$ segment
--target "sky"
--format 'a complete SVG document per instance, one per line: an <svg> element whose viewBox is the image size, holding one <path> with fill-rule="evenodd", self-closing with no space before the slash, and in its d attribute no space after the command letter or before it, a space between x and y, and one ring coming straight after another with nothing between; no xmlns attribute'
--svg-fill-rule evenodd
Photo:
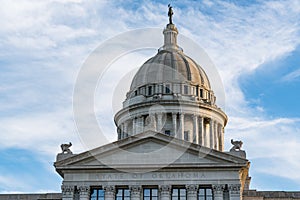
<svg viewBox="0 0 300 200"><path fill-rule="evenodd" d="M197 43L207 54L216 67L223 82L226 104L223 108L229 119L225 132L225 149L230 150L230 138L242 140L250 163L251 188L259 190L300 190L300 105L300 0L256 0L250 1L228 0L204 0L200 1L186 0L161 1L149 0L140 1L134 0L123 1L87 0L0 0L0 141L0 193L59 192L62 179L55 171L53 165L61 143L73 142L71 149L75 154L87 150L92 146L84 143L74 120L74 89L81 71L88 57L92 52L111 38L130 31L148 28L163 29L168 22L167 13L167 5L172 2L174 13L173 21L181 34ZM117 139L113 120L113 116L125 98L110 91L110 85L117 80L115 84L120 85L125 80L124 88L129 87L130 80L140 65L156 53L160 46L152 47L133 52L128 52L112 62L106 72L107 78L99 79L95 99L95 115L104 132L108 134L105 140L99 141L99 145ZM111 82L109 78L111 74L115 75ZM103 102L111 104L107 108ZM115 96L112 100L110 95Z"/></svg>

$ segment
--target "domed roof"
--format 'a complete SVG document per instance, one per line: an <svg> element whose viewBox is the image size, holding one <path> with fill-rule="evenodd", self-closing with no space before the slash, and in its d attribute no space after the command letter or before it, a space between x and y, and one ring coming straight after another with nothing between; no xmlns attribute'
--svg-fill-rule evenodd
<svg viewBox="0 0 300 200"><path fill-rule="evenodd" d="M166 50L162 49L155 56L151 58L142 65L139 70L134 77L131 85L130 90L134 90L134 89L144 85L155 83L165 83L169 82L174 83L184 83L194 85L198 85L208 90L212 90L211 89L210 83L206 74L202 68L192 59L184 54L181 50L171 49Z"/></svg>

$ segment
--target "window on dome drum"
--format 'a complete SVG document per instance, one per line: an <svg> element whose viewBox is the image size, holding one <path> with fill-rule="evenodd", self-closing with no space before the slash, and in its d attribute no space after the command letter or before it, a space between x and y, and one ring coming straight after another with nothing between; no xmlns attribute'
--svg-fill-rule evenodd
<svg viewBox="0 0 300 200"><path fill-rule="evenodd" d="M196 96L200 95L199 94L199 89L197 85L196 90Z"/></svg>
<svg viewBox="0 0 300 200"><path fill-rule="evenodd" d="M213 197L212 188L208 187L200 187L198 193L198 200L213 200Z"/></svg>
<svg viewBox="0 0 300 200"><path fill-rule="evenodd" d="M184 140L189 141L190 139L190 135L189 131L184 131Z"/></svg>
<svg viewBox="0 0 300 200"><path fill-rule="evenodd" d="M148 86L148 95L152 95L152 86Z"/></svg>
<svg viewBox="0 0 300 200"><path fill-rule="evenodd" d="M171 132L170 130L165 130L165 134L169 136L170 136Z"/></svg>
<svg viewBox="0 0 300 200"><path fill-rule="evenodd" d="M186 85L184 85L184 94L188 94L188 86Z"/></svg>
<svg viewBox="0 0 300 200"><path fill-rule="evenodd" d="M203 98L203 89L200 89L200 97Z"/></svg>
<svg viewBox="0 0 300 200"><path fill-rule="evenodd" d="M104 200L104 190L100 188L92 188L91 190L91 194L90 199L93 200Z"/></svg>
<svg viewBox="0 0 300 200"><path fill-rule="evenodd" d="M117 188L116 192L116 196L115 200L130 200L130 192L128 188Z"/></svg>
<svg viewBox="0 0 300 200"><path fill-rule="evenodd" d="M170 89L170 85L168 83L165 88L165 92L166 94L170 94L171 93Z"/></svg>
<svg viewBox="0 0 300 200"><path fill-rule="evenodd" d="M158 189L156 188L144 188L143 191L143 200L158 200Z"/></svg>
<svg viewBox="0 0 300 200"><path fill-rule="evenodd" d="M172 189L172 200L186 200L186 190L185 188L175 187L173 188Z"/></svg>

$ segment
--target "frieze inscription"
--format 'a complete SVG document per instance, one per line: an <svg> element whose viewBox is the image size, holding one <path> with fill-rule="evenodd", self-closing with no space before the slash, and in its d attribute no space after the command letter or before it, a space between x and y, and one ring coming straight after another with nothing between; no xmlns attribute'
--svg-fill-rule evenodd
<svg viewBox="0 0 300 200"><path fill-rule="evenodd" d="M90 179L102 180L106 181L107 180L181 180L204 179L206 178L206 174L202 172L154 172L150 173L146 173L142 174L134 173L110 173L94 174L90 174Z"/></svg>

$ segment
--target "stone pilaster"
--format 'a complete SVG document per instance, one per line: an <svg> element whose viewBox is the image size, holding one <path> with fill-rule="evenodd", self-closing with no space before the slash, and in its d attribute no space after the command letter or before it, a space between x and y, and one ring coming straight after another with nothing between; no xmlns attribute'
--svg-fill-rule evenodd
<svg viewBox="0 0 300 200"><path fill-rule="evenodd" d="M180 128L178 136L180 136L177 138L184 140L184 114L182 113L180 113Z"/></svg>
<svg viewBox="0 0 300 200"><path fill-rule="evenodd" d="M122 123L121 126L120 139L121 139L125 138L124 131L124 123Z"/></svg>
<svg viewBox="0 0 300 200"><path fill-rule="evenodd" d="M204 145L204 128L203 123L204 125L203 120L205 119L201 116L199 116L199 121L198 119L199 124L198 128L199 134L199 140L198 144L202 146Z"/></svg>
<svg viewBox="0 0 300 200"><path fill-rule="evenodd" d="M186 185L187 195L187 200L197 200L198 185Z"/></svg>
<svg viewBox="0 0 300 200"><path fill-rule="evenodd" d="M193 117L193 136L191 142L198 143L198 116L194 114Z"/></svg>
<svg viewBox="0 0 300 200"><path fill-rule="evenodd" d="M240 184L231 184L228 186L229 192L229 199L232 200L241 200L242 198L240 188L241 190Z"/></svg>
<svg viewBox="0 0 300 200"><path fill-rule="evenodd" d="M162 185L159 187L160 193L160 200L170 200L171 198L171 185Z"/></svg>
<svg viewBox="0 0 300 200"><path fill-rule="evenodd" d="M62 194L62 200L73 200L74 192L74 186L64 185L61 186Z"/></svg>
<svg viewBox="0 0 300 200"><path fill-rule="evenodd" d="M79 186L78 188L79 192L80 200L89 200L90 194L90 187L88 186Z"/></svg>
<svg viewBox="0 0 300 200"><path fill-rule="evenodd" d="M173 132L174 135L172 136L177 137L177 113L172 113L172 118L173 130L174 134Z"/></svg>
<svg viewBox="0 0 300 200"><path fill-rule="evenodd" d="M221 129L220 135L221 133L221 138L220 145L221 143L220 147L221 145L220 151L224 151L224 127L221 125L220 131Z"/></svg>
<svg viewBox="0 0 300 200"><path fill-rule="evenodd" d="M217 124L218 124L216 120L213 125L213 127L214 131L213 129L214 134L213 132L214 136L214 149L218 150L219 149L218 146L218 139Z"/></svg>
<svg viewBox="0 0 300 200"><path fill-rule="evenodd" d="M135 135L136 133L136 120L135 116L132 120L132 135Z"/></svg>
<svg viewBox="0 0 300 200"><path fill-rule="evenodd" d="M124 138L127 137L128 137L128 124L126 120L124 123L124 131L123 129Z"/></svg>
<svg viewBox="0 0 300 200"><path fill-rule="evenodd" d="M157 113L157 130L158 132L162 132L163 125L162 122L162 113Z"/></svg>
<svg viewBox="0 0 300 200"><path fill-rule="evenodd" d="M210 143L209 147L212 148L214 147L214 141L213 126L214 122L211 118L210 121L209 128L210 126L209 131L209 136L210 134L209 139L210 137L209 143Z"/></svg>
<svg viewBox="0 0 300 200"><path fill-rule="evenodd" d="M129 187L130 191L130 196L131 200L140 200L141 198L141 186L139 185L134 185Z"/></svg>
<svg viewBox="0 0 300 200"><path fill-rule="evenodd" d="M223 200L223 192L225 188L225 185L219 184L217 185L213 185L212 187L214 196L214 200Z"/></svg>
<svg viewBox="0 0 300 200"><path fill-rule="evenodd" d="M108 185L104 186L104 194L105 200L114 200L115 196L115 187L112 185Z"/></svg>

